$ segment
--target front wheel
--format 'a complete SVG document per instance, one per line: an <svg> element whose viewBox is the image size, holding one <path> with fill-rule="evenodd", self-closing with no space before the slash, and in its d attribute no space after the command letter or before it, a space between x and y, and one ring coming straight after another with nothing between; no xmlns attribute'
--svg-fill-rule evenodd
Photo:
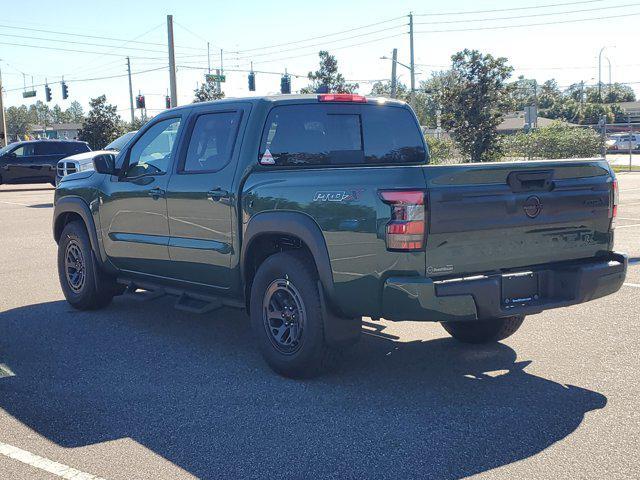
<svg viewBox="0 0 640 480"><path fill-rule="evenodd" d="M76 221L72 221L65 226L58 245L58 270L60 283L66 300L75 308L81 310L93 310L102 308L109 304L117 291L117 285L114 279L99 270L94 260L89 237L84 225Z"/></svg>
<svg viewBox="0 0 640 480"><path fill-rule="evenodd" d="M260 266L253 280L250 303L252 329L258 342L262 355L271 368L281 375L289 377L311 377L322 373L335 359L336 351L327 344L325 336L321 299L314 265L302 252L293 251L274 254L266 259Z"/></svg>
<svg viewBox="0 0 640 480"><path fill-rule="evenodd" d="M520 327L524 320L525 316L511 316L511 317L471 321L449 322L442 322L443 327L453 338L464 343L469 343L478 344L496 342L507 338L514 334Z"/></svg>

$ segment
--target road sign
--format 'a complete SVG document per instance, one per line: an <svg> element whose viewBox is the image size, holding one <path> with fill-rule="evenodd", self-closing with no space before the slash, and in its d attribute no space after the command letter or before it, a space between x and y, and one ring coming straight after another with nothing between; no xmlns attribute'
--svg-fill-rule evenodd
<svg viewBox="0 0 640 480"><path fill-rule="evenodd" d="M223 83L226 82L226 76L221 74L206 74L205 77L207 81L214 82L219 82Z"/></svg>
<svg viewBox="0 0 640 480"><path fill-rule="evenodd" d="M34 90L30 91L24 91L22 94L23 98L27 98L36 97L36 91Z"/></svg>

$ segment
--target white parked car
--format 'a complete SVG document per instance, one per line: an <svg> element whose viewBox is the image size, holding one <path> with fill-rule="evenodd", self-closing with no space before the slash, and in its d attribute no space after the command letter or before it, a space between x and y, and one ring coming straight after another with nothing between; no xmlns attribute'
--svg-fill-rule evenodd
<svg viewBox="0 0 640 480"><path fill-rule="evenodd" d="M63 177L74 173L93 170L94 166L93 159L97 156L106 153L111 153L118 152L124 148L138 131L131 131L119 137L109 144L102 150L85 152L64 158L57 163L56 186Z"/></svg>
<svg viewBox="0 0 640 480"><path fill-rule="evenodd" d="M619 134L612 134L606 142L607 150L629 150L630 147L633 151L634 150L640 149L640 133L621 133Z"/></svg>

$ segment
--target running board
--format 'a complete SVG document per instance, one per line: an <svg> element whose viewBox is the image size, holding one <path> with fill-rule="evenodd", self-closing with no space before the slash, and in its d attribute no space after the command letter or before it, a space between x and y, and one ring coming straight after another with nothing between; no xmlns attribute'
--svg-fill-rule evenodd
<svg viewBox="0 0 640 480"><path fill-rule="evenodd" d="M123 295L128 298L134 299L138 301L147 301L154 300L163 296L167 294L165 290L159 288L152 290L148 290L140 287L133 282L127 283L127 285Z"/></svg>
<svg viewBox="0 0 640 480"><path fill-rule="evenodd" d="M130 298L141 301L153 300L168 295L177 297L174 307L178 310L198 314L204 314L224 307L228 307L244 309L245 305L242 301L210 295L206 295L196 291L187 290L143 280L120 277L117 281L126 286L123 297Z"/></svg>
<svg viewBox="0 0 640 480"><path fill-rule="evenodd" d="M206 300L190 296L186 293L181 293L173 307L179 310L196 314L204 314L218 309L223 306L222 301L218 299Z"/></svg>

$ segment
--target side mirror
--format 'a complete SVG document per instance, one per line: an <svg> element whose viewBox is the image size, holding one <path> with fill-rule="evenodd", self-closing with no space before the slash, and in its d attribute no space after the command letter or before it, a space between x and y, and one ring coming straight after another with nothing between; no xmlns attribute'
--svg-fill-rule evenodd
<svg viewBox="0 0 640 480"><path fill-rule="evenodd" d="M115 156L112 154L101 154L94 157L93 160L95 171L102 174L114 175L116 174L115 161Z"/></svg>

